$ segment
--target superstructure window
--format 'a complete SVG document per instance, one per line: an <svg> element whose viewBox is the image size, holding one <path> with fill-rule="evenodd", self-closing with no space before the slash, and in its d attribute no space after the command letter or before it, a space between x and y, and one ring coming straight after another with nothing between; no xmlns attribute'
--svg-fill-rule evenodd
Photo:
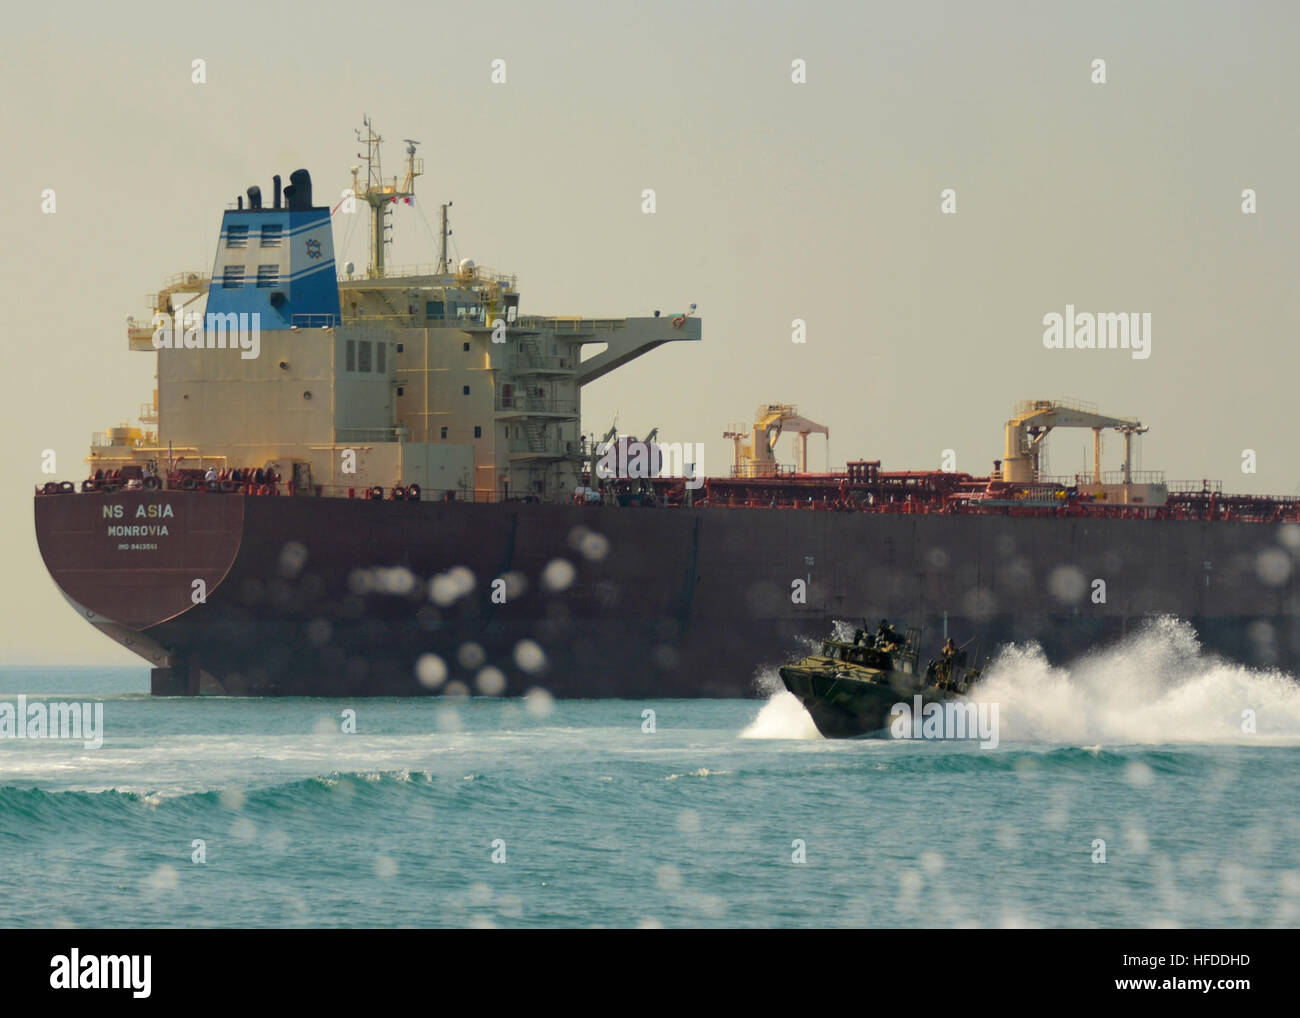
<svg viewBox="0 0 1300 1018"><path fill-rule="evenodd" d="M463 343L463 351L467 352L470 351L470 343L467 341Z"/></svg>
<svg viewBox="0 0 1300 1018"><path fill-rule="evenodd" d="M445 440L448 436L448 427L444 426L440 428L440 438Z"/></svg>
<svg viewBox="0 0 1300 1018"><path fill-rule="evenodd" d="M387 344L382 342L376 343L376 369L378 373L386 374L386 356Z"/></svg>
<svg viewBox="0 0 1300 1018"><path fill-rule="evenodd" d="M444 302L440 301L426 301L426 318L431 319L442 319L444 316Z"/></svg>
<svg viewBox="0 0 1300 1018"><path fill-rule="evenodd" d="M231 249L236 248L247 248L248 226L246 225L232 225L228 228L226 242L226 247Z"/></svg>
<svg viewBox="0 0 1300 1018"><path fill-rule="evenodd" d="M356 370L356 340L347 340L346 344L345 367L346 371L353 372Z"/></svg>
<svg viewBox="0 0 1300 1018"><path fill-rule="evenodd" d="M470 396L470 386L466 385L463 388L463 395Z"/></svg>
<svg viewBox="0 0 1300 1018"><path fill-rule="evenodd" d="M474 436L476 439L482 437L482 430L481 426L474 426Z"/></svg>
<svg viewBox="0 0 1300 1018"><path fill-rule="evenodd" d="M281 246L282 231L282 224L263 224L261 228L261 236L260 243L262 247L277 247Z"/></svg>
<svg viewBox="0 0 1300 1018"><path fill-rule="evenodd" d="M243 265L226 265L223 270L222 287L226 289L242 288L244 281L244 277L245 271Z"/></svg>
<svg viewBox="0 0 1300 1018"><path fill-rule="evenodd" d="M278 264L262 264L258 266L257 283L257 288L268 288L277 285L279 281L279 268Z"/></svg>
<svg viewBox="0 0 1300 1018"><path fill-rule="evenodd" d="M370 341L360 341L358 355L358 371L362 373L369 373L371 370L371 347L372 345Z"/></svg>

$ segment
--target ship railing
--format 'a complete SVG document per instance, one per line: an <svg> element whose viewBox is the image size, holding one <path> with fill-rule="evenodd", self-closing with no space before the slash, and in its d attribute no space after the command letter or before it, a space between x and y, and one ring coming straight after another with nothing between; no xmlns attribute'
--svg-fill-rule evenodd
<svg viewBox="0 0 1300 1018"><path fill-rule="evenodd" d="M476 266L472 275L464 276L457 273L455 265L448 265L448 271L442 272L436 263L395 266L385 266L383 277L355 274L351 277L341 273L337 275L338 282L356 288L365 288L367 284L411 278L438 278L450 286L480 286L494 284L513 290L517 289L517 275L498 273L488 267Z"/></svg>
<svg viewBox="0 0 1300 1018"><path fill-rule="evenodd" d="M1164 471L1130 471L1130 484L1149 484L1162 485L1166 483ZM1110 484L1125 484L1125 476L1123 470L1118 471L1104 471L1102 475L1103 483Z"/></svg>
<svg viewBox="0 0 1300 1018"><path fill-rule="evenodd" d="M1191 493L1222 494L1223 490L1222 481L1218 480L1201 479L1195 480L1171 481L1167 483L1169 493Z"/></svg>
<svg viewBox="0 0 1300 1018"><path fill-rule="evenodd" d="M521 375L537 371L561 371L574 370L576 364L573 358L553 356L537 356L535 357L513 357L509 359L507 366L508 372L513 375Z"/></svg>
<svg viewBox="0 0 1300 1018"><path fill-rule="evenodd" d="M404 324L410 327L422 327L424 323L435 323L438 327L448 323L468 324L478 328L481 324L479 316L450 314L430 315L417 311L402 313L354 313L350 311L341 317L341 324L366 324L371 323L396 324Z"/></svg>
<svg viewBox="0 0 1300 1018"><path fill-rule="evenodd" d="M1037 399L1033 400L1023 400L1017 403L1013 410L1013 416L1018 417L1040 410L1056 407L1094 414L1098 413L1098 408L1096 404L1086 401L1071 399Z"/></svg>
<svg viewBox="0 0 1300 1018"><path fill-rule="evenodd" d="M502 320L511 329L554 333L558 335L579 335L618 331L626 328L627 319L600 319L572 317L519 316L512 320L499 313L485 324L483 314L452 314L430 315L417 308L406 313L354 313L349 310L340 320L344 324L367 323L403 324L409 327L444 327L458 325L472 326L478 330Z"/></svg>
<svg viewBox="0 0 1300 1018"><path fill-rule="evenodd" d="M626 328L627 318L585 318L578 316L520 316L515 323L521 327L554 332L558 334L580 334L592 332L617 331Z"/></svg>
<svg viewBox="0 0 1300 1018"><path fill-rule="evenodd" d="M512 412L519 415L544 414L576 415L578 411L578 402L574 400L556 399L542 399L520 395L513 395L509 397L498 396L495 402L495 411L500 412Z"/></svg>
<svg viewBox="0 0 1300 1018"><path fill-rule="evenodd" d="M1080 473L1072 475L1039 475L1036 482L1020 482L1020 487L1066 488L1073 487L1077 485L1091 483L1092 473Z"/></svg>
<svg viewBox="0 0 1300 1018"><path fill-rule="evenodd" d="M734 479L748 479L759 480L775 477L791 477L796 475L796 467L791 464L782 464L760 465L752 464L731 467L729 476Z"/></svg>
<svg viewBox="0 0 1300 1018"><path fill-rule="evenodd" d="M206 289L210 281L207 272L201 271L183 271L164 278L161 290L165 291L169 290L176 291L186 286L194 286L200 291Z"/></svg>
<svg viewBox="0 0 1300 1018"><path fill-rule="evenodd" d="M1037 482L1024 482L1021 486L1027 487L1040 486L1071 487L1094 484L1094 475L1090 470L1070 475L1039 475ZM1130 476L1130 484L1165 484L1165 471L1131 471ZM1102 483L1110 485L1119 485L1125 483L1125 476L1122 470L1102 471Z"/></svg>
<svg viewBox="0 0 1300 1018"><path fill-rule="evenodd" d="M294 314L290 316L291 328L332 328L340 323L339 317L331 314Z"/></svg>
<svg viewBox="0 0 1300 1018"><path fill-rule="evenodd" d="M484 328L483 315L474 313L462 314L461 313L433 315L417 310L404 313L397 312L387 313L356 313L349 310L341 319L341 324L367 324L371 323L396 324L414 328L432 327L439 328L455 325L463 326L478 330ZM515 322L506 319L507 326L514 326ZM493 323L502 318L498 314Z"/></svg>
<svg viewBox="0 0 1300 1018"><path fill-rule="evenodd" d="M992 515L1041 518L1156 519L1256 522L1300 522L1300 497L1229 496L1212 511L1197 502L1171 502L1166 505L1127 505L1090 502L1052 505L989 499L879 502L873 505L830 497L722 493L704 486L691 500L695 506L778 508L805 511L838 511L898 515ZM497 503L541 502L540 496L515 493L504 487L496 490L436 489L416 485L418 493L412 494L410 485L385 486L356 481L348 485L316 484L308 491L298 490L290 480L259 485L254 482L223 480L210 487L195 470L184 477L161 478L163 489L197 491L205 495L236 494L254 497L324 497L360 500ZM121 471L133 470L132 480L121 477L81 481L81 493L112 493L126 488L145 487L138 464L123 464ZM686 504L670 490L681 479L661 478L652 480L661 498L655 504L669 509ZM76 485L49 482L35 489L38 497L72 494ZM567 502L571 499L561 497L551 502ZM607 497L604 504L618 502ZM580 501L576 492L571 500Z"/></svg>
<svg viewBox="0 0 1300 1018"><path fill-rule="evenodd" d="M362 442L388 443L409 440L409 428L404 425L394 427L366 428L337 428L335 432L335 443Z"/></svg>

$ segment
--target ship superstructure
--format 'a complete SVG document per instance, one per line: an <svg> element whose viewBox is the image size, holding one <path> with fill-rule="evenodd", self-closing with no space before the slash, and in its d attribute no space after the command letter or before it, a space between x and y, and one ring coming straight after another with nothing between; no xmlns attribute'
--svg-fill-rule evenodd
<svg viewBox="0 0 1300 1018"><path fill-rule="evenodd" d="M371 262L364 274L336 271L329 207L313 205L310 175L299 169L283 192L277 175L269 205L255 185L225 212L212 273L181 273L159 290L149 322L128 321L129 347L158 355L158 386L153 403L141 408L141 429L123 425L97 437L89 458L92 472L118 473L122 481L152 473L199 481L214 467L224 481L232 471L271 474L296 495L350 497L397 489L423 500L568 499L581 483L592 452L580 429L582 386L667 341L699 341L702 321L692 313L611 319L521 315L517 278L488 271L466 258L453 265L447 259L448 205L441 208L442 240L438 265L412 270L385 267L387 219L394 204L411 198L422 167L409 140L406 175L386 181L377 170L378 137L366 119L366 185L354 167L355 198L371 208ZM605 349L584 359L587 344L601 344Z"/></svg>

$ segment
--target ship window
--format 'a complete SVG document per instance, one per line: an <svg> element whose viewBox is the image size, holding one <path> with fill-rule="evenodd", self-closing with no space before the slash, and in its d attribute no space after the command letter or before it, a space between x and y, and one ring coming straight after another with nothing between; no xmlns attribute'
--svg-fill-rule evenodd
<svg viewBox="0 0 1300 1018"><path fill-rule="evenodd" d="M404 344L398 343L396 346L396 351L399 355L404 352Z"/></svg>
<svg viewBox="0 0 1300 1018"><path fill-rule="evenodd" d="M397 389L397 393L398 397L402 397L404 394L404 387L398 385Z"/></svg>
<svg viewBox="0 0 1300 1018"><path fill-rule="evenodd" d="M444 426L440 428L440 435L441 439L447 439L448 435L448 427Z"/></svg>
<svg viewBox="0 0 1300 1018"><path fill-rule="evenodd" d="M463 386L463 394L467 396L470 395L470 386L466 385L467 386Z"/></svg>
<svg viewBox="0 0 1300 1018"><path fill-rule="evenodd" d="M510 437L510 430L507 424L504 429L504 437L509 440Z"/></svg>
<svg viewBox="0 0 1300 1018"><path fill-rule="evenodd" d="M263 224L261 228L261 238L260 242L262 247L278 247L281 245L282 229L282 224Z"/></svg>
<svg viewBox="0 0 1300 1018"><path fill-rule="evenodd" d="M274 264L260 264L258 268L257 283L257 287L262 288L272 287L278 284L279 280L279 266Z"/></svg>
<svg viewBox="0 0 1300 1018"><path fill-rule="evenodd" d="M376 345L376 371L382 374L386 373L386 356L387 344L379 341Z"/></svg>
<svg viewBox="0 0 1300 1018"><path fill-rule="evenodd" d="M224 267L223 274L222 287L226 289L239 288L243 287L244 277L244 267L241 265L228 265Z"/></svg>
<svg viewBox="0 0 1300 1018"><path fill-rule="evenodd" d="M444 316L444 303L441 301L426 301L426 318L431 319L442 319Z"/></svg>
<svg viewBox="0 0 1300 1018"><path fill-rule="evenodd" d="M482 437L482 430L481 426L474 426L474 436L476 439Z"/></svg>
<svg viewBox="0 0 1300 1018"><path fill-rule="evenodd" d="M246 248L247 244L248 226L246 225L231 225L227 230L226 248Z"/></svg>
<svg viewBox="0 0 1300 1018"><path fill-rule="evenodd" d="M358 371L362 373L369 373L371 370L371 341L359 341L358 364Z"/></svg>
<svg viewBox="0 0 1300 1018"><path fill-rule="evenodd" d="M463 351L468 352L470 349L470 344L468 341L463 343Z"/></svg>
<svg viewBox="0 0 1300 1018"><path fill-rule="evenodd" d="M346 371L352 372L356 370L356 340L348 340L346 343L346 358L345 365Z"/></svg>

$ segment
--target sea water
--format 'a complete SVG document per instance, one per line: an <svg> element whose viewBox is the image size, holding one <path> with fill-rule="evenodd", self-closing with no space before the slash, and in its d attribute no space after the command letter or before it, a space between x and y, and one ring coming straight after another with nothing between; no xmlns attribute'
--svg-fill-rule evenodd
<svg viewBox="0 0 1300 1018"><path fill-rule="evenodd" d="M1300 919L1300 686L1292 676L1219 662L1201 653L1188 627L1167 623L1068 666L1051 666L1034 647L1006 648L991 665L979 698L999 704L1000 739L996 750L971 742L825 741L795 699L781 690L755 700L259 699L151 699L145 669L0 668L0 702L100 702L104 706L102 747L55 739L0 739L0 926L473 926L534 927L1295 926ZM755 679L775 691L774 672Z"/></svg>

